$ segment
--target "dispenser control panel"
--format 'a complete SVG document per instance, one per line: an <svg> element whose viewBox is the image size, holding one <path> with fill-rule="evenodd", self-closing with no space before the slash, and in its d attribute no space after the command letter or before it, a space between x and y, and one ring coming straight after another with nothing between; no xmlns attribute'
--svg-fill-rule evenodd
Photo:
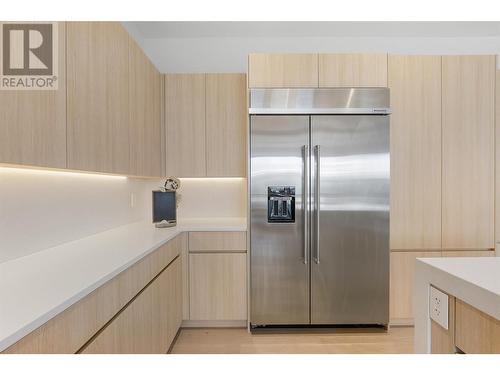
<svg viewBox="0 0 500 375"><path fill-rule="evenodd" d="M284 223L295 222L295 186L268 186L268 223Z"/></svg>

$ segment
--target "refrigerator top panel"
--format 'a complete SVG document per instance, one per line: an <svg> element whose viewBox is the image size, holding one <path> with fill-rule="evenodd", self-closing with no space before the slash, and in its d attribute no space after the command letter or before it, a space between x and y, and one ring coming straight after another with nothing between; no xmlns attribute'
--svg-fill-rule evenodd
<svg viewBox="0 0 500 375"><path fill-rule="evenodd" d="M390 92L388 88L316 88L312 89L250 89L250 102L249 113L254 115L263 114L361 114L384 115L390 114Z"/></svg>

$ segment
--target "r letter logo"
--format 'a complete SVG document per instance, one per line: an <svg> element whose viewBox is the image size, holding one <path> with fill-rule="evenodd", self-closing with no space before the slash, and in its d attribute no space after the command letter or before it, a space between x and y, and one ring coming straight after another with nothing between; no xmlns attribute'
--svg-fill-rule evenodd
<svg viewBox="0 0 500 375"><path fill-rule="evenodd" d="M57 28L57 23L1 23L0 89L5 90L57 90L57 41L58 37Z"/></svg>

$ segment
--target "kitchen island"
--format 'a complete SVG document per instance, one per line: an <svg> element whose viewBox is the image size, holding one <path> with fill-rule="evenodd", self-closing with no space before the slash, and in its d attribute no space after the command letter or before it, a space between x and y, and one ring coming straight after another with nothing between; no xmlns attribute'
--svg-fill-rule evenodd
<svg viewBox="0 0 500 375"><path fill-rule="evenodd" d="M451 353L455 352L476 353L500 353L500 256L490 258L425 258L417 259L415 277L414 305L415 321L415 353ZM437 310L443 314L444 319L439 323L431 318L431 313ZM438 290L437 295L431 295L433 287Z"/></svg>

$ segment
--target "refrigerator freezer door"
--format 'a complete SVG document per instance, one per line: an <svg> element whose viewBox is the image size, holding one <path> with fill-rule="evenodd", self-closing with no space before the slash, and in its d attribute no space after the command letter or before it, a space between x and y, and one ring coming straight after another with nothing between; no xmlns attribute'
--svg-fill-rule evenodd
<svg viewBox="0 0 500 375"><path fill-rule="evenodd" d="M304 210L304 194L309 156L303 154L309 143L309 116L252 116L250 122L250 157L251 181L250 185L251 265L251 302L250 321L251 325L290 324L309 324L309 262L304 260L309 257L304 246L308 239L304 230L305 224L304 220L308 214ZM283 215L284 209L280 206L272 208L268 205L279 205L269 197L270 191L274 195L294 194L294 220L282 220L274 221L269 219L269 212L278 211ZM292 201L285 196L286 202Z"/></svg>
<svg viewBox="0 0 500 375"><path fill-rule="evenodd" d="M346 115L342 116L311 116L311 147L313 151L311 169L312 250L311 283L311 324L387 324L389 319L389 197L390 175L389 138L389 116ZM316 196L319 192L319 202Z"/></svg>

